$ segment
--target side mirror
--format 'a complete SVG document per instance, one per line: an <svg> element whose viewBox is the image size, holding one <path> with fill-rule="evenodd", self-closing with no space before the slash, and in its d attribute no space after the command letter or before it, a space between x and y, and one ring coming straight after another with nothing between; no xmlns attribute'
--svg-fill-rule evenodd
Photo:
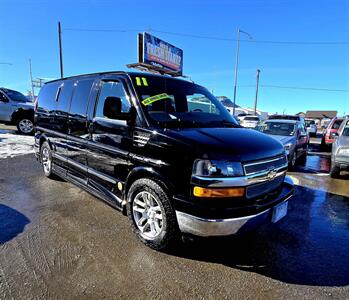
<svg viewBox="0 0 349 300"><path fill-rule="evenodd" d="M130 112L124 113L126 112L122 112L122 100L118 97L111 97L111 96L106 98L104 103L103 114L106 118L113 119L121 120L132 121L133 117L133 111L131 108Z"/></svg>
<svg viewBox="0 0 349 300"><path fill-rule="evenodd" d="M6 103L10 101L6 98L6 96L1 93L0 94L0 102L3 102Z"/></svg>

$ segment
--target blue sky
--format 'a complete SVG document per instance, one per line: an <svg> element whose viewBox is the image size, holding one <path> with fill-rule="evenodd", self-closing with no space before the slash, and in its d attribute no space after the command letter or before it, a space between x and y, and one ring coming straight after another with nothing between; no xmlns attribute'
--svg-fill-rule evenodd
<svg viewBox="0 0 349 300"><path fill-rule="evenodd" d="M29 75L28 58L32 59L33 77L55 78L59 77L59 62L57 32L57 22L61 20L63 31L64 65L66 76L85 73L114 70L126 70L126 63L137 62L137 31L155 30L234 39L238 27L252 35L255 41L289 41L310 42L315 41L346 42L342 44L324 45L241 43L237 99L238 104L248 107L253 105L255 90L255 74L257 68L261 70L259 101L258 108L270 112L280 112L293 113L314 109L329 109L339 110L340 114L349 113L349 1L329 0L286 1L280 0L252 0L218 1L220 0L154 1L110 1L102 0L80 1L0 0L1 13L0 24L0 62L8 62L13 65L0 64L0 85L26 92L29 88ZM194 81L207 87L217 95L225 95L232 98L235 60L236 41L229 41L193 38L149 31L155 35L184 49L184 73L190 76ZM266 87L262 85L291 86L348 90L343 92L283 89ZM132 30L124 32L91 32L66 30L70 28Z"/></svg>

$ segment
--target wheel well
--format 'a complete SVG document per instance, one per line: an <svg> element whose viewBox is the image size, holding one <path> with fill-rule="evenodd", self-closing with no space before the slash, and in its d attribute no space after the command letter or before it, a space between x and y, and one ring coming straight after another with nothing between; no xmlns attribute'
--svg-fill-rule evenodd
<svg viewBox="0 0 349 300"><path fill-rule="evenodd" d="M21 109L19 109L13 113L11 119L13 123L17 123L18 120L23 117L27 117L29 119L33 121L34 119L34 110L31 109L27 110Z"/></svg>
<svg viewBox="0 0 349 300"><path fill-rule="evenodd" d="M39 142L40 150L42 145L45 141L49 144L49 146L51 149L52 151L52 146L49 140L48 140L46 136L41 136Z"/></svg>
<svg viewBox="0 0 349 300"><path fill-rule="evenodd" d="M144 168L136 170L131 171L131 173L127 178L125 183L124 194L124 199L126 200L129 189L134 182L139 179L144 178L151 179L155 181L168 192L172 194L174 190L174 186L166 178L152 169L147 169Z"/></svg>

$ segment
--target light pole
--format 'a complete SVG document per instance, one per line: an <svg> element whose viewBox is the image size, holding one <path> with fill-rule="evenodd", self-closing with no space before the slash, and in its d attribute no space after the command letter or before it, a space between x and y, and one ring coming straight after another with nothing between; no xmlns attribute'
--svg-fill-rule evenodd
<svg viewBox="0 0 349 300"><path fill-rule="evenodd" d="M257 102L258 98L259 82L260 71L261 70L257 69L256 76L256 92L254 106L254 115L258 114L257 113Z"/></svg>
<svg viewBox="0 0 349 300"><path fill-rule="evenodd" d="M58 22L58 32L59 44L59 48L60 64L60 75L62 79L64 75L63 72L63 58L62 41L62 35L61 24L62 23Z"/></svg>
<svg viewBox="0 0 349 300"><path fill-rule="evenodd" d="M238 70L239 55L240 39L240 33L242 33L246 34L249 38L250 39L252 39L252 36L248 33L238 28L237 31L237 40L236 57L235 71L234 82L234 89L233 104L234 102L233 111L233 115L235 115L236 97L237 82Z"/></svg>

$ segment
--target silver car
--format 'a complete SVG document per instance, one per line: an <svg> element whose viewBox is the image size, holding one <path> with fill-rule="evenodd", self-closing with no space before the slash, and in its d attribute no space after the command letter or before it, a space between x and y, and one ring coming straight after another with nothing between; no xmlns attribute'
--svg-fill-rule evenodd
<svg viewBox="0 0 349 300"><path fill-rule="evenodd" d="M0 88L0 123L17 126L18 131L23 134L29 134L33 133L34 128L33 124L34 114L34 105L29 99L19 92L12 90L4 88Z"/></svg>
<svg viewBox="0 0 349 300"><path fill-rule="evenodd" d="M309 140L309 136L307 133L304 122L293 120L271 119L260 123L256 129L261 132L268 134L282 143L285 149L288 159L289 165L289 169L294 168L297 163L304 165L306 162Z"/></svg>
<svg viewBox="0 0 349 300"><path fill-rule="evenodd" d="M335 140L332 145L331 166L331 172L330 170L331 177L338 177L341 170L349 170L349 116L347 116L342 123L337 133L335 133Z"/></svg>

